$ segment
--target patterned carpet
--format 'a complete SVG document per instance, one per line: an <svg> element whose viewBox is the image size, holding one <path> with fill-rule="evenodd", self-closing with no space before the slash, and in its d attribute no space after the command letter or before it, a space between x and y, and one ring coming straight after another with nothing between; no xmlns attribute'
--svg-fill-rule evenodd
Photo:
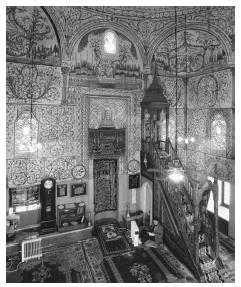
<svg viewBox="0 0 241 287"><path fill-rule="evenodd" d="M170 251L165 247L164 249L158 248L159 249L151 248L135 248L135 250L118 256L105 257L103 261L103 268L110 282L125 283L176 283L193 282L197 282L191 273L176 259L174 261L174 258Z"/></svg>
<svg viewBox="0 0 241 287"><path fill-rule="evenodd" d="M15 256L7 259L7 275L6 279L7 283L13 282L30 283L71 283L80 282L84 283L97 282L105 282L105 276L100 267L101 253L97 239L94 239L89 242L84 240L83 243L77 243L64 248L58 248L57 250L43 254L42 260L32 260L26 263L20 263L21 260L19 256ZM92 255L94 251L95 256Z"/></svg>
<svg viewBox="0 0 241 287"><path fill-rule="evenodd" d="M219 252L221 260L225 267L225 269L220 271L220 275L221 273L223 280L224 278L224 283L234 283L235 281L235 241L223 235L221 235L220 238L220 247Z"/></svg>
<svg viewBox="0 0 241 287"><path fill-rule="evenodd" d="M126 237L124 232L121 232L117 225L113 224L107 224L105 225L101 225L96 227L97 232L97 236L104 256L108 256L125 252L133 250L132 249L132 247L128 241Z"/></svg>
<svg viewBox="0 0 241 287"><path fill-rule="evenodd" d="M109 256L103 256L99 242L97 238L93 238L63 247L57 247L56 250L51 250L43 254L42 260L32 260L27 263L21 263L20 254L7 259L7 270L6 283L13 283L82 283L129 282L127 283L136 282L163 282L175 282L180 283L197 282L193 275L172 253L166 246L159 248L135 248L135 250L124 251L120 254L116 254ZM224 244L220 243L220 256L225 267L221 272L222 276L226 282L235 282L235 253L230 251L229 244Z"/></svg>

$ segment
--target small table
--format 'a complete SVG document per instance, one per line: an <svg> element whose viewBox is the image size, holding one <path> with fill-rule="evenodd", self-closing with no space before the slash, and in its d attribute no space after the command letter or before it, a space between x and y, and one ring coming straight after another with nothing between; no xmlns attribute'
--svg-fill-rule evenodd
<svg viewBox="0 0 241 287"><path fill-rule="evenodd" d="M143 213L144 212L140 211L134 214L130 214L130 216L129 217L125 216L127 215L123 216L123 222L126 228L130 229L130 222L133 220L137 220L138 224L139 222L143 223Z"/></svg>

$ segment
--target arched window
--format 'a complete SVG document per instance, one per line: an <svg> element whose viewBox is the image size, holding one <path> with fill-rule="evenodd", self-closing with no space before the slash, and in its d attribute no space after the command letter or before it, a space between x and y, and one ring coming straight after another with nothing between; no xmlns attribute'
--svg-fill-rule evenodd
<svg viewBox="0 0 241 287"><path fill-rule="evenodd" d="M225 154L226 150L226 122L222 114L216 114L213 119L212 123L211 124L211 147L214 152L219 152L217 153Z"/></svg>
<svg viewBox="0 0 241 287"><path fill-rule="evenodd" d="M115 33L113 31L109 30L104 33L104 42L103 46L104 48L104 52L108 54L115 55L117 52L117 37Z"/></svg>
<svg viewBox="0 0 241 287"><path fill-rule="evenodd" d="M36 148L38 144L37 139L38 141L38 122L34 116L28 111L23 111L17 119L15 123L15 156L26 156L26 154L32 153L36 151L35 146Z"/></svg>

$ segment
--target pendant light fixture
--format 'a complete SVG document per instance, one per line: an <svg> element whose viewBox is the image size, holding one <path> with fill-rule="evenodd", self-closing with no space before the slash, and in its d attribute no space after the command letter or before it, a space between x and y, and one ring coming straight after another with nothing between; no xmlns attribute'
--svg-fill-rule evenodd
<svg viewBox="0 0 241 287"><path fill-rule="evenodd" d="M176 117L175 128L175 153L174 157L170 163L169 162L168 177L171 181L173 181L177 183L183 180L184 178L184 171L180 161L178 158L177 153L177 141L178 143L177 130L178 126L177 125L178 114L177 109L178 95L177 91L178 85L177 73L178 75L177 67L178 63L177 50L178 49L177 44L177 18L176 7L174 7L175 11L175 58L175 63L176 67L175 71L176 83L176 89L175 98L176 96L175 102L176 100L175 107L175 113Z"/></svg>
<svg viewBox="0 0 241 287"><path fill-rule="evenodd" d="M31 28L31 32L29 42L29 55L31 63L31 65L29 73L29 78L27 79L28 83L27 99L30 100L30 114L29 121L27 121L27 124L23 126L22 131L23 136L28 137L29 139L27 143L25 142L19 146L20 151L21 150L26 150L31 153L36 151L42 149L42 144L37 142L36 138L33 136L36 132L37 126L37 122L34 115L33 111L33 107L34 85L34 71L36 68L34 62L34 39L35 27L34 20L35 10L35 6L33 9Z"/></svg>
<svg viewBox="0 0 241 287"><path fill-rule="evenodd" d="M185 16L185 23L184 36L185 54L185 59L186 63L185 68L185 75L186 95L185 95L187 98L187 87L188 75L187 77L188 69L188 61L187 42L187 37L186 20L186 14ZM184 137L181 137L181 136L177 138L177 141L180 143L184 142L185 146L186 145L190 143L194 143L195 142L195 138L193 137L188 137L187 134L186 130L187 126L186 127L187 123L185 120L184 126L185 125L184 129L185 127ZM185 107L186 109L188 108L186 107ZM186 104L187 106L187 103Z"/></svg>

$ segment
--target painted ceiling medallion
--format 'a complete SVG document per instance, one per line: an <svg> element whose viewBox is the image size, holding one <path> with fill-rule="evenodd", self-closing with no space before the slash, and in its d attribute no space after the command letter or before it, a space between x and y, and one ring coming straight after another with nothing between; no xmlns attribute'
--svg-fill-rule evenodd
<svg viewBox="0 0 241 287"><path fill-rule="evenodd" d="M86 169L85 169L84 165L80 164L82 165L78 165L73 168L73 172L71 173L73 173L73 177L76 179L80 179L84 177L86 173Z"/></svg>
<svg viewBox="0 0 241 287"><path fill-rule="evenodd" d="M129 161L128 166L128 170L133 173L135 173L139 171L140 169L140 164L138 160L134 159L133 159Z"/></svg>

